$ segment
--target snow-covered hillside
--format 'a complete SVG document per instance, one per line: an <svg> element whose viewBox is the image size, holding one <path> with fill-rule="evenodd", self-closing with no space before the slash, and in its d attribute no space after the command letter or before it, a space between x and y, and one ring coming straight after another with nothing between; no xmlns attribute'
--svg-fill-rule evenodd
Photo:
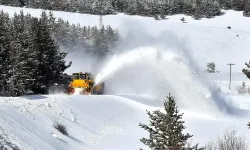
<svg viewBox="0 0 250 150"><path fill-rule="evenodd" d="M250 115L249 94L238 95L235 87L243 81L248 80L241 72L245 62L250 60L249 56L250 40L250 20L242 16L242 12L225 11L225 15L210 19L194 20L190 17L181 15L168 16L169 19L157 21L152 18L129 16L123 14L107 16L104 17L104 24L118 28L124 38L128 40L129 46L116 48L122 53L110 58L100 71L98 80L104 80L106 84L106 91L108 95L102 96L69 96L62 94L12 98L0 98L0 132L3 138L11 141L21 148L34 149L103 149L107 150L116 149L148 149L138 140L148 134L138 126L139 122L148 123L147 110L162 109L164 98L170 92L176 97L177 103L184 115L188 132L194 135L193 142L202 145L224 133L229 126L237 128L239 134L246 136L246 141L250 141L250 136L246 134L249 130L246 125ZM55 17L60 17L72 23L79 23L83 25L98 25L98 16L59 12L54 12ZM90 62L84 61L87 56L81 55L69 54L68 60L73 61L72 67L67 72L77 71L90 66ZM0 10L13 14L21 10L31 13L31 15L39 17L42 10L0 6ZM56 131L52 126L55 121L61 122L68 127L70 137L66 137ZM228 91L229 68L226 64L231 62L236 64L233 68L233 91ZM204 71L208 62L214 62L219 73L206 75ZM183 23L179 20L184 16L188 23ZM73 62L85 62L79 65ZM231 25L231 30L226 28Z"/></svg>
<svg viewBox="0 0 250 150"><path fill-rule="evenodd" d="M113 149L117 149L121 150L145 148L139 141L140 137L147 136L147 133L138 127L138 122L142 122L147 123L147 117L145 114L145 109L150 110L156 109L161 107L152 106L150 101L141 98L130 96L75 96L53 95L41 96L14 98L1 98L1 122L0 120L1 131L3 137L22 149L58 149L62 150L71 149L103 149L108 150ZM187 131L194 134L193 142L199 142L203 144L211 139L216 138L217 134L223 134L226 128L230 127L235 127L239 129L239 134L243 134L247 132L245 128L246 119L242 118L226 116L222 117L201 113L197 114L194 110L181 110L185 113L184 118L186 121ZM53 122L62 123L68 127L69 137L63 135L53 128ZM245 103L248 101L243 99L240 103ZM247 106L249 110L250 105L248 102Z"/></svg>
<svg viewBox="0 0 250 150"><path fill-rule="evenodd" d="M154 44L154 47L158 46L157 48L165 47L174 49L177 52L184 53L185 57L193 58L195 62L194 66L198 65L205 69L207 63L213 61L216 65L216 69L222 73L228 73L230 68L226 64L231 62L237 64L233 67L232 72L241 72L242 68L245 67L244 62L249 60L248 55L248 49L250 45L249 40L249 35L250 29L249 27L250 21L248 17L243 17L241 11L237 12L230 10L224 10L225 15L209 19L195 20L188 16L180 15L167 16L167 20L156 21L152 18L136 16L130 16L122 14L105 16L103 18L104 25L110 25L115 28L118 28L123 37L130 36L130 45L145 46ZM54 16L58 18L62 18L72 23L83 25L99 25L99 16L64 12L54 11ZM24 8L20 8L4 6L0 6L0 10L7 12L12 16L13 16L15 12L22 10L26 13L28 12L32 14L32 16L40 17L42 10ZM182 23L181 18L185 17L187 23ZM231 25L231 30L226 28ZM239 37L235 36L239 34Z"/></svg>

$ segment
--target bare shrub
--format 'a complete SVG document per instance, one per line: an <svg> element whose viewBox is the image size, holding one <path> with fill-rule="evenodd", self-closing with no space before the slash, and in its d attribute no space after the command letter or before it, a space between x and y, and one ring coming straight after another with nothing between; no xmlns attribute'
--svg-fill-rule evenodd
<svg viewBox="0 0 250 150"><path fill-rule="evenodd" d="M247 150L248 147L247 146L246 142L243 140L245 140L242 136L238 136L236 135L237 131L234 129L228 129L225 134L221 137L217 137L219 138L215 141L210 142L206 144L206 150Z"/></svg>
<svg viewBox="0 0 250 150"><path fill-rule="evenodd" d="M56 122L55 124L54 122L54 126L53 124L54 128L55 128L60 132L65 135L69 135L67 131L67 127L61 123Z"/></svg>

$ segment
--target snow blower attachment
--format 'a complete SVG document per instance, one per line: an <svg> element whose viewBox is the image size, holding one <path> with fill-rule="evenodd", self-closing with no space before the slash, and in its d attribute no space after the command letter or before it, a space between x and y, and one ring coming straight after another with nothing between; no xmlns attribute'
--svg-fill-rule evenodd
<svg viewBox="0 0 250 150"><path fill-rule="evenodd" d="M71 79L72 77L72 80L69 85L68 88L68 94L71 95L75 94L84 95L102 95L104 92L104 83L102 83L95 85L94 78L94 76L90 73L86 72L86 73L79 72L81 73L73 73Z"/></svg>

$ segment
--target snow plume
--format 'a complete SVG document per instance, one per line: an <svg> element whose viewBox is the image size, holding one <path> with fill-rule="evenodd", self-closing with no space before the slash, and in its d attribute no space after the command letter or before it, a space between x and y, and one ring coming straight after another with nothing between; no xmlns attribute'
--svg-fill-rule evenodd
<svg viewBox="0 0 250 150"><path fill-rule="evenodd" d="M158 57L160 57L160 55L156 48L150 47L140 47L140 48L117 55L115 55L111 58L103 69L101 73L98 74L95 80L97 84L100 82L101 82L111 74L123 68L124 67L134 65L134 64L144 60L145 61L153 61L153 60L157 61Z"/></svg>
<svg viewBox="0 0 250 150"><path fill-rule="evenodd" d="M208 101L207 95L209 95L209 91L206 86L205 86L195 79L192 72L190 71L183 58L178 56L172 49L164 49L153 47L140 47L133 50L122 53L123 54L116 55L109 61L98 75L96 79L97 83L104 81L107 94L124 95L133 95L148 96L156 100L165 101L168 93L170 93L176 97L178 105L183 108L188 109L193 109L202 111L213 112L213 113L217 111L216 107L212 101Z"/></svg>
<svg viewBox="0 0 250 150"><path fill-rule="evenodd" d="M236 107L233 105L231 96L223 92L216 84L217 83L210 83L209 88L209 89L211 93L211 100L214 101L214 102L219 110L222 112L223 112L232 116L243 117L247 114L246 111L242 110L241 109Z"/></svg>
<svg viewBox="0 0 250 150"><path fill-rule="evenodd" d="M125 95L137 95L150 97L155 100L162 101L166 100L167 93L171 93L176 98L178 106L185 109L190 109L202 112L210 113L213 115L218 115L222 113L234 113L229 105L226 104L224 99L223 99L211 90L206 83L203 77L203 72L197 64L199 64L193 59L187 38L180 38L176 35L169 32L164 32L164 33L154 37L151 41L140 46L136 43L133 43L133 39L139 39L140 35L137 34L130 39L130 47L135 47L132 49L128 49L124 48L120 54L116 54L109 60L107 62L98 74L96 78L97 83L104 81L105 85L106 94ZM226 111L221 107L224 102ZM221 102L217 103L219 99ZM143 38L147 40L147 37Z"/></svg>
<svg viewBox="0 0 250 150"><path fill-rule="evenodd" d="M72 63L71 67L66 70L65 72L69 74L71 74L75 72L88 72L97 73L102 66L101 67L101 62L99 61L97 57L94 56L89 54L83 50L73 50L69 52L68 53L66 57L66 61L68 62L72 61ZM82 47L81 49L83 49Z"/></svg>

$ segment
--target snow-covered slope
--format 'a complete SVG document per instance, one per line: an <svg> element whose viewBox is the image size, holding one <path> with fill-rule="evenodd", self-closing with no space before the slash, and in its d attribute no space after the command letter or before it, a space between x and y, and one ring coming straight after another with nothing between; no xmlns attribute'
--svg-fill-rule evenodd
<svg viewBox="0 0 250 150"><path fill-rule="evenodd" d="M202 145L221 134L229 127L237 127L238 133L246 136L246 141L250 141L250 136L245 133L249 130L246 125L248 121L250 109L249 95L237 95L227 90L228 69L227 63L237 63L233 68L233 81L235 74L239 74L237 81L234 85L246 80L245 76L240 74L245 62L249 60L250 20L242 16L242 12L225 11L225 15L211 19L195 20L184 15L188 23L181 23L182 15L169 16L167 20L156 21L152 18L129 16L123 14L107 16L104 17L104 24L118 28L122 36L128 40L128 47L118 47L121 54L111 57L104 65L97 79L106 81L106 90L108 95L102 96L69 96L61 94L14 98L0 98L0 132L3 137L10 140L21 148L34 149L120 149L134 149L145 148L139 140L148 134L138 126L139 122L147 123L146 110L162 109L165 96L170 92L176 97L177 103L184 115L188 132L194 135L193 143L198 142ZM60 17L73 23L79 23L83 25L98 25L98 16L59 12L54 12L55 17ZM22 9L34 16L40 17L41 10L0 6L0 8L12 15ZM82 69L83 65L89 66L87 61L78 66L74 61L80 62L85 56L69 55L68 60L73 60L73 67L66 71L70 72ZM68 128L70 137L63 136L53 128L54 121L63 122ZM204 74L206 63L211 61L215 62L216 68L221 73L210 75ZM226 28L231 25L231 30Z"/></svg>
<svg viewBox="0 0 250 150"><path fill-rule="evenodd" d="M106 144L105 149L113 148L124 149L131 148L123 146L131 146L132 149L139 146L132 144L126 144L126 142L120 143L123 141L130 141L135 143L143 132L139 130L137 136L129 137L131 136L125 136L132 134L133 129L138 123L138 118L143 118L144 110L143 105L125 98L113 96L104 96L100 97L96 96L85 97L83 96L72 96L52 95L54 96L23 97L17 100L15 99L5 99L5 101L1 101L1 122L0 124L2 128L7 130L13 134L26 144L28 149L32 147L36 149L66 149L85 149L98 148L103 149L102 145ZM53 123L56 122L62 123L68 127L69 137L63 135L53 128ZM114 135L124 139L111 140L108 138L113 138ZM112 147L112 143L117 143L116 146ZM19 143L21 149L24 145ZM18 143L18 141L13 140L13 142Z"/></svg>
<svg viewBox="0 0 250 150"><path fill-rule="evenodd" d="M152 45L162 47L170 47L179 48L174 51L185 53L186 57L193 57L195 60L195 65L200 65L205 71L206 63L212 61L216 63L216 69L222 73L228 73L230 68L226 64L231 62L237 64L233 67L232 72L241 72L242 68L245 67L244 62L249 60L248 56L250 44L248 41L250 40L249 34L250 30L249 25L250 25L250 21L248 17L243 17L241 11L224 10L225 15L215 17L210 19L194 20L190 16L180 15L167 16L167 20L156 21L152 18L136 16L130 16L122 14L105 16L103 18L104 25L110 25L115 28L118 28L123 37L130 35L130 45L143 46ZM69 21L71 23L78 23L81 25L99 25L99 16L83 14L54 11L54 16L58 18L62 18ZM34 16L39 17L43 10L39 9L17 8L16 7L0 6L0 10L8 12L12 17L16 11L18 13L21 9L25 13L29 12ZM187 23L183 23L179 20L183 17L185 17ZM231 30L226 28L231 25ZM235 36L239 34L239 37ZM196 64L197 61L200 64Z"/></svg>
<svg viewBox="0 0 250 150"><path fill-rule="evenodd" d="M0 112L1 116L0 120L1 132L8 132L3 137L20 148L27 149L58 149L62 150L73 149L98 149L103 150L117 149L122 150L143 148L148 149L138 140L148 134L138 126L139 122L148 123L147 117L145 114L145 109L149 110L162 109L159 107L153 107L146 101L141 102L137 97L127 96L113 96L109 95L103 96L78 96L56 95L51 95L47 96L42 96L15 98L1 98L1 108ZM198 114L193 110L188 110L182 109L188 132L194 134L193 143L197 142L204 144L211 139L215 139L218 134L223 134L228 127L235 127L239 130L239 134L244 134L248 130L245 126L247 120L243 118L225 116L222 118L221 116L217 117L203 113ZM55 122L62 123L67 126L69 137L63 135L52 127ZM247 103L248 109L250 105ZM250 140L248 136L246 140Z"/></svg>

